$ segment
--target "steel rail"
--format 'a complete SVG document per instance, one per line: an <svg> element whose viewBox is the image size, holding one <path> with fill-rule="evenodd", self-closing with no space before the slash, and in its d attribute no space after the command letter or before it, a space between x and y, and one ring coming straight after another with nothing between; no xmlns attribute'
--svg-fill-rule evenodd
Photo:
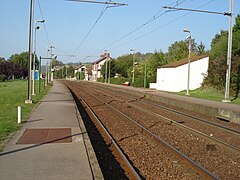
<svg viewBox="0 0 240 180"><path fill-rule="evenodd" d="M216 127L225 131L236 134L236 135L240 135L240 131L223 126L212 122L210 122L201 118L182 112L166 107L158 104L152 103L146 100L144 100L142 99L146 96L144 95L143 97L139 98L140 97L135 98L131 98L128 96L129 99L136 100L139 102L151 105L155 107L157 107L168 111L171 112L182 115L186 117L188 117L203 123L209 125L213 126L211 127ZM118 96L119 94L119 93L124 94L124 93L118 91ZM105 90L107 89L105 88L101 88ZM115 92L110 92L113 93Z"/></svg>
<svg viewBox="0 0 240 180"><path fill-rule="evenodd" d="M152 113L151 111L144 109L140 108L139 106L135 105L130 102L125 102L125 103L130 105L138 109L139 110L147 113L161 118L168 122L169 122L179 127L187 130L206 139L207 140L209 140L218 144L221 146L225 146L225 147L235 151L238 152L240 152L240 149L232 145L218 139L210 136L192 128L185 125L181 124L174 120L167 117L161 115L157 113ZM101 90L96 90L96 87L95 90L96 91L103 94L105 93L101 92L99 91ZM121 101L121 99L114 97L116 100ZM190 117L191 117L191 115L187 116ZM107 95L110 97L113 97L111 96ZM196 116L192 116L192 118L194 117ZM135 98L134 100L136 100ZM139 100L138 102L140 102ZM173 111L175 111L174 109Z"/></svg>
<svg viewBox="0 0 240 180"><path fill-rule="evenodd" d="M102 130L103 133L105 134L112 144L114 148L123 161L124 162L124 166L126 169L126 171L129 175L131 179L142 179L135 169L129 161L122 150L121 149L117 143L111 135L100 119L98 117L96 114L86 101L70 87L68 86L71 90L76 96L78 99L79 100L81 99L81 102L79 101L80 103L83 102L86 106L91 114L93 115L96 120L96 121L100 126Z"/></svg>
<svg viewBox="0 0 240 180"><path fill-rule="evenodd" d="M82 89L81 90L81 91L85 91L88 94L92 96L102 102L107 106L114 110L126 118L139 127L148 135L151 137L153 137L156 141L157 142L165 147L168 151L172 153L185 162L185 164L187 164L193 168L197 172L202 175L206 178L211 179L220 179L214 175L203 167L198 164L194 161L179 151L172 146L167 143L161 139L156 135L137 122L120 111L93 94Z"/></svg>

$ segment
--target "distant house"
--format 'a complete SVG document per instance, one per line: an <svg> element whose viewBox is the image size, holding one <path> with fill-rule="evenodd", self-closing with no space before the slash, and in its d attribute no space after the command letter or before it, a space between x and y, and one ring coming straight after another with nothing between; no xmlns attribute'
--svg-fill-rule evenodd
<svg viewBox="0 0 240 180"><path fill-rule="evenodd" d="M78 73L83 73L84 75L85 76L80 78L83 80L88 80L88 74L87 69L85 65L82 64L80 65L75 68L74 69L74 73L76 76L76 73L80 72Z"/></svg>
<svg viewBox="0 0 240 180"><path fill-rule="evenodd" d="M150 88L166 91L173 92L179 92L187 89L188 69L188 58L182 60L165 65L157 69L157 78L156 83L150 83ZM190 78L189 89L192 90L199 88L201 86L204 79L207 74L209 61L209 57L205 56L198 56L196 57L192 57L190 63Z"/></svg>
<svg viewBox="0 0 240 180"><path fill-rule="evenodd" d="M110 53L106 53L100 56L100 59L99 59L92 64L92 81L97 81L97 79L102 77L101 74L102 65L105 63L108 58L112 59L109 54Z"/></svg>

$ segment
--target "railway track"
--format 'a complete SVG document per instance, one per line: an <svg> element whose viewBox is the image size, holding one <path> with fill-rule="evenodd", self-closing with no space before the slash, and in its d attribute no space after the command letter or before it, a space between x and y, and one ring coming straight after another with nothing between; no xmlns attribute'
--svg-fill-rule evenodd
<svg viewBox="0 0 240 180"><path fill-rule="evenodd" d="M143 123L138 120L135 121L134 115L132 115L128 111L126 114L123 110L123 106L127 107L128 108L132 110L130 111L136 111L140 112L140 110L135 103L135 106L133 103L137 102L143 100L141 99L137 99L131 98L127 100L122 97L117 97L119 98L113 97L113 95L109 93L108 93L104 95L98 88L98 90L91 87L91 91L90 89L86 92L85 93L85 97L88 92L87 97L93 97L95 100L98 99L98 104L93 104L91 105L94 110L94 111L98 111L103 106L107 106L108 108L104 110L108 111L110 107L111 108L119 113L123 113L122 116L124 116L129 120L131 119L133 124L133 120L136 127L137 124L139 129L140 127L140 132L146 131L142 134L147 134L151 133L155 135L155 137L153 138L148 135L151 138L149 139L155 139L155 142L160 141L159 139L167 144L171 144L170 147L171 147L182 154L183 156L183 153L177 150L179 149L184 152L184 148L179 148L180 146L176 147L176 143L172 143L172 141L171 141L167 143L165 141L169 139L167 138L163 138L166 140L164 141L160 138L162 135L158 133L159 129L159 127L157 132L156 129L156 125L161 124L155 121L150 122L151 126ZM210 151L210 155L211 154L217 150L218 151L219 147L218 149L219 142L217 143L216 144L216 140L211 137L212 138L211 140L211 144L207 144L206 149L207 147ZM179 123L179 121L174 122L170 119L165 117L159 117L163 119L168 119L167 123L165 121L165 125L170 124L171 127L173 123L177 125L175 126L182 126L182 123ZM197 173L201 174L203 173L201 171L204 171L206 177L208 173L208 178L216 178L216 177L207 171L199 165L200 169L203 169ZM69 88L71 85L73 89L74 88L79 89L76 91L83 91L83 89L80 90L80 86L74 83L70 83ZM117 138L120 143L129 137L131 137L131 134L130 136L119 138L120 139ZM142 108L145 114L145 115L150 113L150 111L145 109L146 108ZM197 159L199 157L195 156L192 156L191 153L186 156L193 157L193 159ZM221 178L225 179L226 177L223 172L223 174L219 174ZM155 113L155 117L153 116L154 119L156 119L156 116L163 116ZM143 133L136 132L135 135L136 136ZM226 145L224 146L228 146L231 150L235 148L230 146ZM235 153L239 153L238 149L235 149ZM218 175L218 171L213 171L215 172L213 173ZM196 164L195 162L188 158L191 161ZM196 175L192 175L192 177L196 177ZM233 160L231 161L236 162L234 158ZM108 122L108 127L110 123L111 122ZM138 113L139 116L142 113ZM213 140L215 144L212 144ZM177 133L180 132L178 129ZM117 104L121 104L122 105L117 105ZM238 155L237 159L238 157L239 159L239 154ZM195 171L196 169L196 165L195 166ZM204 141L208 141L210 140L206 140ZM207 152L208 154L209 156L209 152ZM201 163L201 159L199 162ZM220 143L222 146L223 144ZM182 158L177 157L180 159ZM210 169L212 168L207 167ZM175 148L172 147L175 146ZM93 93L95 92L96 94ZM236 133L238 132L233 132Z"/></svg>
<svg viewBox="0 0 240 180"><path fill-rule="evenodd" d="M172 123L177 126L181 127L205 137L212 140L212 141L222 145L239 152L240 150L240 143L238 140L240 137L240 130L227 127L205 119L189 114L180 111L175 109L171 109L171 108L144 100L144 97L141 98L131 97L128 95L118 92L112 92L107 89L92 87L90 87L99 93L102 94L107 94L107 96L112 97L120 102L123 101L127 104L146 112L146 113L153 114L156 116L161 117L165 120ZM159 113L159 109L178 115L181 118L188 118L183 121L176 121L173 119L177 117L175 117L171 115L165 116L167 115L163 116ZM204 132L204 125L211 126L212 128L211 132ZM217 130L219 135L220 134L224 134L224 135L213 137L216 133ZM198 123L203 124L201 128L196 128L196 126L199 127ZM231 138L234 143L228 142ZM145 106L142 106L138 104L145 104ZM154 107L157 110L153 110ZM100 91L105 91L105 93ZM197 121L197 124L194 122ZM235 143L237 142L238 144Z"/></svg>

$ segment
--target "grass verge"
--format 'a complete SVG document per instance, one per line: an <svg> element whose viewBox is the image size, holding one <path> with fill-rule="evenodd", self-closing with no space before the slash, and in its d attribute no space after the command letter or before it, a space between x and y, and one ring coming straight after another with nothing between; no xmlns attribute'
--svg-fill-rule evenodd
<svg viewBox="0 0 240 180"><path fill-rule="evenodd" d="M201 88L194 90L190 91L190 95L191 97L195 97L197 98L211 100L215 101L222 102L222 101L224 98L224 94L213 88L209 88L210 87L206 88ZM239 97L235 99L233 98L235 97L230 97L231 102L230 103L236 104L240 105L240 97ZM186 91L182 91L178 93L176 93L174 94L185 95L186 93Z"/></svg>
<svg viewBox="0 0 240 180"><path fill-rule="evenodd" d="M17 131L17 130L22 126L17 123L17 107L21 105L22 111L22 122L26 121L34 107L36 107L36 106L47 93L50 88L49 86L44 89L44 85L42 81L40 92L40 94L38 90L38 83L36 83L36 95L31 97L33 102L32 104L25 104L25 100L27 99L28 81L26 80L11 80L13 81L1 82L0 85L0 150L4 149L3 148L3 143L6 138L12 133Z"/></svg>

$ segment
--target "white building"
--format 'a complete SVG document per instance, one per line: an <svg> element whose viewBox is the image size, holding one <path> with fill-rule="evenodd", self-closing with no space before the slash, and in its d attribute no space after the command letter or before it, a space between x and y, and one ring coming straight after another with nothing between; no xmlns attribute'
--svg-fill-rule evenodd
<svg viewBox="0 0 240 180"><path fill-rule="evenodd" d="M92 64L92 81L97 81L98 78L102 77L101 74L101 70L103 65L106 61L107 60L109 59L107 58L112 59L109 55L109 53L106 54L105 52L105 54L100 56L100 59L99 59Z"/></svg>
<svg viewBox="0 0 240 180"><path fill-rule="evenodd" d="M75 76L77 72L78 73L79 71L79 73L83 73L84 75L85 76L80 78L83 80L88 80L89 78L86 66L82 64L78 66L74 69L74 72Z"/></svg>
<svg viewBox="0 0 240 180"><path fill-rule="evenodd" d="M166 91L173 92L179 92L187 89L188 69L188 58L182 60L165 65L157 69L157 78L156 83L150 83L150 88ZM196 89L200 87L204 79L207 75L209 61L209 57L205 56L200 56L196 57L192 57L191 59L190 68L190 78L189 89L192 90Z"/></svg>

